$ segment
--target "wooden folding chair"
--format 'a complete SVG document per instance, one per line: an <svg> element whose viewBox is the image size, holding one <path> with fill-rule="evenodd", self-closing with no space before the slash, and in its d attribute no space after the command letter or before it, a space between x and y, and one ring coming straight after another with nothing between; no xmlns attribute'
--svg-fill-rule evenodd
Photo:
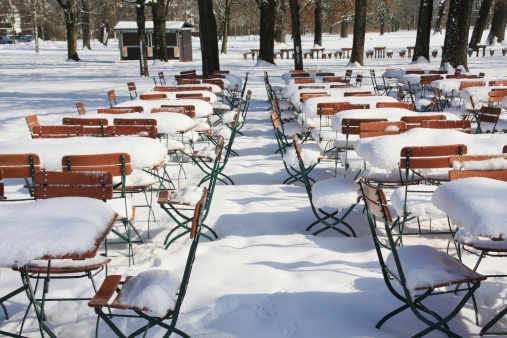
<svg viewBox="0 0 507 338"><path fill-rule="evenodd" d="M94 308L98 316L96 334L98 331L99 319L101 319L112 329L114 333L120 337L126 337L112 320L115 315L103 311L104 307L124 310L129 309L134 311L136 315L122 314L118 316L125 317L142 318L148 321L148 323L130 334L129 337L133 337L143 333L146 335L151 327L155 326L159 326L167 330L163 337L169 337L173 332L184 337L189 337L184 332L176 328L176 324L182 303L186 293L195 256L201 233L201 226L203 214L205 208L206 190L204 190L201 198L196 205L190 231L191 242L188 256L186 262L181 283L174 284L175 279L169 272L161 270L155 270L143 272L135 277L129 277L122 283L120 283L122 276L120 275L112 275L107 277L95 296L88 304L90 307ZM130 286L140 279L145 281L152 282L154 273L163 278L156 278L162 281L164 288L169 288L173 290L176 300L174 304L167 305L167 313L163 315L156 313L156 315L144 313L152 310L144 304L130 304L124 300L136 298L136 289ZM116 290L118 293L115 299L112 303L108 304ZM152 298L148 301L152 304L156 300ZM167 324L163 323L167 320L171 321ZM120 290L119 286L120 284L124 284Z"/></svg>
<svg viewBox="0 0 507 338"><path fill-rule="evenodd" d="M33 190L35 173L42 170L39 155L32 153L26 153L24 154L0 154L0 169L3 173L3 179L21 179L25 180L25 186L28 190L29 196L28 198L18 198L14 199L3 196L2 200L6 201L33 200Z"/></svg>
<svg viewBox="0 0 507 338"><path fill-rule="evenodd" d="M132 243L143 243L142 237L134 225L136 210L136 206L132 205L128 198L127 194L132 193L145 193L146 205L149 209L148 224L148 232L150 217L154 214L151 208L151 202L146 193L154 183L154 181L140 184L133 184L129 182L128 176L132 174L131 158L129 154L123 153L111 153L107 154L75 155L66 155L62 157L62 171L69 172L84 172L105 171L110 172L114 178L116 195L117 202L113 203L112 206L118 214L118 219L123 225L125 229L125 234L114 228L110 231L120 238L120 242L106 241L106 256L108 244L128 244L128 251L129 265L134 263L134 257ZM138 240L133 240L132 232L137 236Z"/></svg>
<svg viewBox="0 0 507 338"><path fill-rule="evenodd" d="M156 125L139 125L141 124L133 125L128 125L125 124L121 125L111 125L107 126L104 130L104 137L125 136L134 136L147 137L155 139L158 135L158 130Z"/></svg>
<svg viewBox="0 0 507 338"><path fill-rule="evenodd" d="M34 125L32 131L32 138L63 138L81 136L85 136L84 126L80 125Z"/></svg>
<svg viewBox="0 0 507 338"><path fill-rule="evenodd" d="M448 322L457 315L471 297L477 314L477 308L473 295L485 277L473 271L451 256L432 247L423 245L406 246L399 249L397 239L398 219L394 219L387 204L387 200L382 189L367 184L364 180L360 180L360 186L367 213L367 217L385 284L394 297L401 301L403 305L384 316L375 326L378 329L388 320L405 310L409 309L427 328L418 333L413 337L421 337L435 330L440 331L450 336L459 337L448 327ZM427 297L441 295L454 292L454 297L461 297L457 304L448 314L441 316L435 310L431 310L424 302ZM452 285L462 285L457 290L441 289ZM390 250L389 256L385 256L382 247ZM385 231L385 235L379 235L379 228ZM423 271L428 271L427 275Z"/></svg>
<svg viewBox="0 0 507 338"><path fill-rule="evenodd" d="M362 91L360 92L345 92L343 93L344 97L364 96L373 96L377 95L375 94L370 91Z"/></svg>
<svg viewBox="0 0 507 338"><path fill-rule="evenodd" d="M114 88L113 90L109 90L107 93L109 102L111 107L112 107L117 104L116 99L117 98Z"/></svg>
<svg viewBox="0 0 507 338"><path fill-rule="evenodd" d="M409 232L402 229L400 232L400 241L402 241L401 235L454 234L455 231L449 223L449 229L433 231L432 226L431 219L435 217L443 217L445 216L439 209L435 208L431 200L431 195L439 184L449 181L449 170L450 156L457 155L462 155L467 153L467 146L463 144L457 144L453 145L419 146L401 148L399 165L400 181L405 182L409 182L418 178L423 180L426 184L410 184L406 183L394 191L391 196L391 202L400 217L401 226L406 229L409 222L413 220L417 221L418 230L414 232ZM428 231L422 230L420 219L422 217L428 218L430 222Z"/></svg>
<svg viewBox="0 0 507 338"><path fill-rule="evenodd" d="M345 221L346 217L352 212L355 206L359 201L357 184L351 178L334 178L316 182L312 187L308 175L308 169L303 160L301 145L297 136L294 136L293 142L299 164L299 169L309 200L311 209L317 220L307 227L305 231L310 231L314 226L319 224L324 226L318 230L313 232L312 235L317 235L327 230L332 229L347 237L355 237L356 234L352 227ZM329 186L335 187L340 193L340 198L329 198L330 193ZM344 209L344 213L339 213ZM334 196L335 192L331 192Z"/></svg>
<svg viewBox="0 0 507 338"><path fill-rule="evenodd" d="M86 114L86 110L85 106L83 102L77 102L76 105L77 110L79 115L84 115Z"/></svg>
<svg viewBox="0 0 507 338"><path fill-rule="evenodd" d="M137 113L135 112L142 113L145 109L141 106L130 106L128 107L121 107L101 108L97 110L98 114L118 114Z"/></svg>
<svg viewBox="0 0 507 338"><path fill-rule="evenodd" d="M104 136L104 129L108 124L108 120L105 118L85 118L75 117L77 118L69 117L62 118L62 125L78 125L83 126L84 136Z"/></svg>
<svg viewBox="0 0 507 338"><path fill-rule="evenodd" d="M482 107L479 111L476 116L477 126L475 134L487 133L491 133L493 134L498 131L496 127L498 123L502 109L499 107Z"/></svg>
<svg viewBox="0 0 507 338"><path fill-rule="evenodd" d="M137 90L135 83L136 82L127 82L128 89L131 100L133 100L138 97Z"/></svg>
<svg viewBox="0 0 507 338"><path fill-rule="evenodd" d="M337 82L345 84L349 84L350 80L350 78L346 78L339 76L334 76L332 77L326 77L322 79L323 84L324 83L333 82Z"/></svg>
<svg viewBox="0 0 507 338"><path fill-rule="evenodd" d="M139 95L139 99L142 100L156 100L167 99L167 94L166 94L162 92L156 92L152 93L144 93Z"/></svg>
<svg viewBox="0 0 507 338"><path fill-rule="evenodd" d="M407 124L403 121L390 121L386 122L376 122L360 123L360 130L359 137L362 138L392 135L396 135L407 131Z"/></svg>
<svg viewBox="0 0 507 338"><path fill-rule="evenodd" d="M315 83L315 79L313 78L294 78L294 84L302 84Z"/></svg>
<svg viewBox="0 0 507 338"><path fill-rule="evenodd" d="M179 90L177 86L155 86L153 90L156 92L178 92Z"/></svg>
<svg viewBox="0 0 507 338"><path fill-rule="evenodd" d="M165 77L163 72L159 72L158 74L160 85L164 85L166 84Z"/></svg>

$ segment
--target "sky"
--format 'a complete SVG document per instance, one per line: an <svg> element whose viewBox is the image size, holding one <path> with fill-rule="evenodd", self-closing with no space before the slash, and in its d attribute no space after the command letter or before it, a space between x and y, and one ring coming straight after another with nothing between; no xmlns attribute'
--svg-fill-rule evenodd
<svg viewBox="0 0 507 338"><path fill-rule="evenodd" d="M377 321L400 304L390 293L384 284L366 219L359 204L348 217L358 238L346 238L330 230L314 237L304 230L314 220L304 186L281 184L287 177L276 144L270 120L263 75L266 70L273 85L284 85L281 75L293 68L293 60L277 60L274 66L243 58L243 53L258 47L258 37L229 38L228 54L220 57L221 68L243 78L249 73L247 87L253 94L242 136L236 137L233 148L240 156L230 158L224 172L234 180L235 185L217 184L207 222L219 235L216 241L201 240L177 327L192 336L201 337L403 337L415 334L426 327L411 313L406 311L385 323L381 330L374 328ZM115 88L119 103L130 99L126 83L134 80L139 92L150 92L154 87L153 78L140 78L138 62L120 62L117 42L111 39L107 47L94 42L91 50L78 50L81 62L66 61L66 44L62 42L41 42L41 53L35 54L33 44L0 45L0 132L0 142L31 139L24 117L35 113L41 121L56 121L63 117L77 116L75 102L85 102L87 115L109 106L107 91ZM146 270L165 269L181 275L189 246L189 239L183 237L164 251L164 239L174 224L161 208L155 203L156 223L150 225L150 239L145 222L137 222L145 243L134 245L135 265L129 267L124 257L112 257L109 274L136 275ZM83 302L55 302L46 306L48 323L59 337L94 337L96 314ZM382 45L395 52L392 59L365 59L365 67L354 68L352 75L365 74L364 87L371 88L368 71L373 68L378 75L392 67L412 67L410 59L399 57L397 52L415 43L415 31L403 31L380 36L376 33L367 33L365 50ZM506 306L505 294L507 285L504 277L486 280L476 293L481 326ZM501 46L494 46L495 56L469 58L470 73L485 72L487 79L507 78L507 56L501 56ZM195 69L200 72L200 52L198 41L193 39L194 62L150 63L150 75L163 71L167 80L181 71ZM11 318L7 321L0 313L0 330L17 331L26 308L26 296L21 294L5 303ZM92 295L90 281L79 279L70 281L52 280L50 286L54 296ZM477 336L480 329L475 323L472 305L468 303L458 316L450 322L451 328L460 336ZM343 76L348 59L306 59L304 68L318 68ZM6 294L20 285L19 275L7 268L0 270L0 294ZM449 237L414 237L405 244L422 244L445 250ZM330 51L352 46L352 37L340 40L338 36L323 35L323 46ZM335 162L323 161L312 171L312 177L318 180L333 178ZM438 70L444 35L433 35L430 48L439 50L439 55L423 66ZM181 187L193 184L201 176L195 165L185 163L186 178L181 181ZM502 273L503 264L490 258L480 265L480 273ZM452 294L430 301L436 309L448 309L458 300ZM23 333L28 336L39 336L32 310ZM6 193L20 195L22 182L6 182ZM118 318L120 328L127 331L136 329L136 322ZM114 337L113 333L102 322L99 328L99 337ZM303 36L303 49L313 47L313 36ZM446 219L433 220L433 226L446 226ZM469 254L463 260L470 267L476 260ZM145 218L146 210L138 210L139 221ZM501 328L507 329L507 318L498 323ZM157 337L162 333L153 329L148 336ZM99 285L104 277L103 272L95 277ZM177 168L171 167L171 173L177 178ZM120 255L125 251L120 248L112 252ZM430 337L444 336L433 332ZM206 147L205 142L195 147Z"/></svg>

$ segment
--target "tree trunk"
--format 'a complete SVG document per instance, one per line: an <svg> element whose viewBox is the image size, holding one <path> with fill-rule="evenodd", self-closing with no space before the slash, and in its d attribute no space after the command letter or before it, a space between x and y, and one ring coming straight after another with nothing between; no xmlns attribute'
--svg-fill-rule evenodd
<svg viewBox="0 0 507 338"><path fill-rule="evenodd" d="M274 32L275 10L275 0L262 0L260 6L260 44L259 59L265 61L269 63L275 64L273 56L274 50Z"/></svg>
<svg viewBox="0 0 507 338"><path fill-rule="evenodd" d="M209 75L220 69L218 47L218 42L216 21L214 17L212 0L198 0L199 18L199 29L202 60L202 71L203 75Z"/></svg>
<svg viewBox="0 0 507 338"><path fill-rule="evenodd" d="M221 52L221 54L227 54L228 33L229 32L230 24L230 14L231 10L232 0L225 0L224 24L224 28Z"/></svg>
<svg viewBox="0 0 507 338"><path fill-rule="evenodd" d="M304 70L303 64L301 35L301 31L300 16L299 9L298 0L289 0L291 14L292 32L292 36L294 48L294 70Z"/></svg>
<svg viewBox="0 0 507 338"><path fill-rule="evenodd" d="M349 24L348 20L342 17L340 32L340 37L341 39L348 38L348 32Z"/></svg>
<svg viewBox="0 0 507 338"><path fill-rule="evenodd" d="M83 49L87 48L88 50L92 50L91 45L90 22L90 18L89 1L87 0L82 0L82 17L81 15L82 21L82 33L83 45Z"/></svg>
<svg viewBox="0 0 507 338"><path fill-rule="evenodd" d="M314 36L314 46L322 46L322 11L321 0L315 0L315 8L314 29L315 29Z"/></svg>
<svg viewBox="0 0 507 338"><path fill-rule="evenodd" d="M351 57L350 56L349 64L359 63L363 67L364 53L365 36L366 26L366 12L367 0L355 0L355 7L354 28L353 41Z"/></svg>
<svg viewBox="0 0 507 338"><path fill-rule="evenodd" d="M442 62L441 67L445 67L445 63L449 63L454 68L463 65L468 72L467 55L467 50L468 36L473 0L450 0L449 13L446 28L446 32L444 40L444 46L442 56Z"/></svg>
<svg viewBox="0 0 507 338"><path fill-rule="evenodd" d="M507 22L507 0L495 0L495 6L491 25L490 32L487 38L487 43L491 45L495 42L495 37L497 44L505 40L505 30Z"/></svg>
<svg viewBox="0 0 507 338"><path fill-rule="evenodd" d="M480 44L482 37L483 32L486 26L489 14L493 1L494 0L482 0L481 6L480 8L479 15L475 23L473 31L468 47L469 49L472 48L475 52L477 49L477 44Z"/></svg>
<svg viewBox="0 0 507 338"><path fill-rule="evenodd" d="M433 0L420 0L417 34L414 52L412 61L414 62L418 60L420 57L424 57L428 62L430 59L430 48L431 26L433 4Z"/></svg>
<svg viewBox="0 0 507 338"><path fill-rule="evenodd" d="M137 0L136 5L136 20L137 22L140 53L140 75L147 77L149 76L148 62L147 47L147 39L145 29L145 0Z"/></svg>
<svg viewBox="0 0 507 338"><path fill-rule="evenodd" d="M167 42L165 38L166 30L166 17L164 9L165 1L158 1L152 2L150 4L152 12L154 33L153 34L153 55L154 59L167 62L168 61Z"/></svg>
<svg viewBox="0 0 507 338"><path fill-rule="evenodd" d="M434 34L438 33L441 34L442 34L442 27L443 17L445 14L445 8L447 1L448 0L438 0L439 2L437 8L437 16L434 29Z"/></svg>
<svg viewBox="0 0 507 338"><path fill-rule="evenodd" d="M77 5L77 0L56 0L64 12L65 19L66 33L68 53L68 60L73 60L78 61L80 60L77 53L77 18L78 14Z"/></svg>

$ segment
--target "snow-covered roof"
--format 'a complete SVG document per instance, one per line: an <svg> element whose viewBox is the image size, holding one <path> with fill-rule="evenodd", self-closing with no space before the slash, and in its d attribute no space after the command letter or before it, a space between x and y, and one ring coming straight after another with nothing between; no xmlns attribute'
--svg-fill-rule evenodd
<svg viewBox="0 0 507 338"><path fill-rule="evenodd" d="M184 21L166 21L166 30L174 30L191 29L195 28L195 26ZM131 31L129 30L137 31L137 21L119 21L114 28L115 31ZM145 30L149 31L153 30L153 21L145 21Z"/></svg>

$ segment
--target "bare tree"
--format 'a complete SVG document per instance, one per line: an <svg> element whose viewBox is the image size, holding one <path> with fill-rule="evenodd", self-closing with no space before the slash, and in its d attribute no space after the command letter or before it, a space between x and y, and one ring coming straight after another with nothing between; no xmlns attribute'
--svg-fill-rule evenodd
<svg viewBox="0 0 507 338"><path fill-rule="evenodd" d="M83 49L87 48L89 50L93 49L91 47L90 17L89 1L87 0L81 0L81 25L82 35L83 45Z"/></svg>
<svg viewBox="0 0 507 338"><path fill-rule="evenodd" d="M416 40L413 58L412 61L417 61L420 57L424 57L428 62L430 59L430 46L431 28L431 24L433 4L433 0L420 0L420 3L418 19L418 24Z"/></svg>
<svg viewBox="0 0 507 338"><path fill-rule="evenodd" d="M65 18L66 34L67 38L68 60L80 61L77 51L77 21L78 15L77 0L57 0L64 13Z"/></svg>
<svg viewBox="0 0 507 338"><path fill-rule="evenodd" d="M367 0L355 0L355 10L354 27L354 31L352 49L351 58L350 56L349 64L360 63L358 64L363 65L364 55L364 50L366 27L366 12Z"/></svg>
<svg viewBox="0 0 507 338"><path fill-rule="evenodd" d="M153 27L154 31L153 36L153 42L154 50L153 54L154 58L163 61L168 61L168 56L166 36L166 24L167 16L168 12L169 0L150 0L147 4L151 7L153 22Z"/></svg>
<svg viewBox="0 0 507 338"><path fill-rule="evenodd" d="M444 67L446 63L450 64L454 68L461 65L468 71L467 56L468 33L469 31L471 11L472 11L473 0L451 0L449 7L449 15L446 26L446 32L444 40L444 45L442 55L442 62L441 67Z"/></svg>
<svg viewBox="0 0 507 338"><path fill-rule="evenodd" d="M314 3L315 8L314 27L314 45L321 46L322 46L322 1L320 0L315 0Z"/></svg>
<svg viewBox="0 0 507 338"><path fill-rule="evenodd" d="M501 42L505 40L505 30L507 22L507 0L496 0L494 10L493 17L491 25L490 32L487 38L487 43L491 45L495 42L495 37L497 42Z"/></svg>
<svg viewBox="0 0 507 338"><path fill-rule="evenodd" d="M442 34L442 28L443 18L445 14L445 9L448 2L448 0L438 0L438 2L436 12L436 19L434 29L434 34L438 34L436 33Z"/></svg>
<svg viewBox="0 0 507 338"><path fill-rule="evenodd" d="M212 0L198 0L199 18L199 29L202 60L202 71L203 75L209 75L218 70L220 70L218 47L218 37L215 16L213 12L213 7Z"/></svg>
<svg viewBox="0 0 507 338"><path fill-rule="evenodd" d="M473 31L468 48L472 48L475 52L477 49L477 44L480 44L482 37L483 32L486 26L490 10L494 0L482 0L481 6L479 11L479 15L475 23Z"/></svg>
<svg viewBox="0 0 507 338"><path fill-rule="evenodd" d="M300 17L298 0L289 0L290 9L291 13L292 33L292 37L294 48L294 69L298 70L302 70L304 69L303 65L302 48L301 36Z"/></svg>
<svg viewBox="0 0 507 338"><path fill-rule="evenodd" d="M259 59L270 63L274 64L274 59L273 55L274 51L274 32L275 10L275 0L257 0L259 4L261 14L260 15L260 44Z"/></svg>
<svg viewBox="0 0 507 338"><path fill-rule="evenodd" d="M231 12L233 1L231 0L224 0L223 3L223 16L221 25L223 29L222 35L222 39L221 54L227 54L227 49L229 32L230 26Z"/></svg>

